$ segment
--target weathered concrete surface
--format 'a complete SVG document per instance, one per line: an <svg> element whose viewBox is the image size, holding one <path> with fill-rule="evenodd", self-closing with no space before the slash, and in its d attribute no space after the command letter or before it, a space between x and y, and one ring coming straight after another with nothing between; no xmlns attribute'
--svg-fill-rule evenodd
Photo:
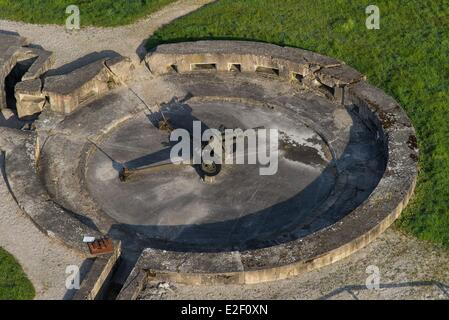
<svg viewBox="0 0 449 320"><path fill-rule="evenodd" d="M144 40L161 26L181 16L189 13L214 0L181 0L132 25L118 28L85 28L81 32L69 33L65 32L64 27L54 26L41 26L10 21L0 20L0 29L19 32L34 43L38 43L55 52L55 59L55 68L74 61L80 66L91 60L86 56L92 52L112 49L137 61L140 54L144 54ZM36 299L54 299L71 298L66 292L65 281L67 276L65 269L67 265L75 265L82 266L84 259L73 251L44 235L22 211L11 196L3 179L0 183L2 203L0 210L0 245L14 255L19 261L35 287L37 292ZM15 128L22 127L24 123L15 116L10 109L2 109L0 116L0 125ZM31 113L40 112L42 105L42 100L35 100L37 91L33 91L33 95L24 97L24 103L29 103ZM37 61L36 67L29 70L30 74L39 72L37 66L43 64ZM4 91L0 90L0 104L3 108ZM27 78L26 74L23 79Z"/></svg>
<svg viewBox="0 0 449 320"><path fill-rule="evenodd" d="M66 246L42 233L31 220L18 206L11 194L3 178L0 181L0 196L1 200L0 213L0 246L12 254L18 261L33 284L36 291L36 295L35 299L62 299L67 298L66 294L67 290L65 286L66 276L66 266L73 265L82 266L85 257L73 250L69 250ZM4 163L4 157L0 156L0 165L3 169Z"/></svg>
<svg viewBox="0 0 449 320"><path fill-rule="evenodd" d="M26 80L18 83L15 88L15 95L17 103L17 109L18 117L21 118L27 116L32 116L39 113L43 110L45 106L47 101L45 96L42 92L42 81L39 79L34 79L32 80Z"/></svg>
<svg viewBox="0 0 449 320"><path fill-rule="evenodd" d="M36 125L38 141L35 149L42 179L53 201L79 215L79 220L124 242L127 249L136 250L149 247L139 261L134 273L148 272L162 279L197 284L226 283L255 283L283 279L329 264L345 257L366 245L391 225L411 197L416 179L418 150L409 142L414 140L414 131L406 115L395 103L382 104L390 99L365 83L358 72L333 59L305 51L259 44L223 41L185 44L162 46L145 59L154 74L130 85L131 90L115 88L107 95L94 95L94 101L85 98L81 109L57 110L72 113L65 117L45 109ZM147 120L145 113L152 113L161 107L176 108L185 103L195 112L201 108L212 113L208 116L195 114L213 127L224 120L234 125L254 126L249 123L232 123L246 117L238 111L249 106L254 120L262 119L259 108L271 110L266 123L287 122L283 115L302 123L318 135L328 147L330 156L322 158L321 177L328 167L340 179L324 179L324 185L338 185L328 198L317 202L327 208L299 224L292 206L282 214L294 216L293 223L283 230L288 219L280 220L281 224L257 224L262 232L256 235L246 232L244 220L248 212L238 212L234 233L250 235L245 244L233 250L225 246L207 247L208 239L202 243L186 227L189 217L182 217L175 223L182 227L177 231L172 229L160 236L153 232L168 227L158 216L155 220L121 220L131 211L124 200L117 215L107 206L108 200L99 198L98 190L105 190L106 198L117 197L122 191L97 182L115 172L128 153L119 151L116 155L95 159L96 155L104 154L109 138L118 133L115 140L124 142L118 148L138 146L139 140L149 136L139 136L134 125L120 137L120 131L133 121ZM68 78L73 86L52 87L56 80L45 83L57 94L70 96L104 69L94 63L91 75L78 82L73 76ZM193 119L174 112L172 117L181 121ZM207 225L207 221L194 219L195 227ZM235 119L227 119L226 109L237 115ZM105 172L101 171L101 161L110 163ZM275 200L269 212L278 213ZM311 157L309 152L300 157L302 162ZM179 251L183 237L188 246ZM98 175L89 173L90 164L94 167ZM251 49L260 49L257 56L251 55ZM133 201L142 201L142 194L137 194ZM67 234L68 243L74 243L71 234ZM227 68L236 61L239 68ZM137 192L147 189L136 184ZM215 231L219 234L222 220ZM16 183L23 184L16 174ZM338 211L331 209L337 204ZM74 96L83 96L79 91Z"/></svg>
<svg viewBox="0 0 449 320"><path fill-rule="evenodd" d="M134 118L106 136L99 145L102 151L96 151L87 163L86 180L91 194L106 213L120 223L129 225L145 236L175 243L178 249L184 247L197 251L220 251L269 246L309 234L332 224L363 202L379 181L385 165L382 142L375 143L375 135L364 126L363 122L343 107L309 93L290 90L288 83L273 88L271 82L246 75L202 75L169 77L165 80L191 93L194 97L180 104L171 104L163 108L164 113L176 127L189 128L193 119L201 120L204 125L214 129L224 124L228 128L252 128L261 126L282 131L278 172L273 176L260 176L258 166L250 165L223 166L223 174L213 186L202 183L193 168L159 172L125 185L117 179L118 173L109 157L129 167L168 162L170 148L165 147L168 136L151 125L144 114ZM239 96L241 101L229 99L233 95ZM214 95L216 87L218 96L211 98L203 95ZM264 92L263 99L257 96L259 92ZM292 110L287 109L284 104L292 105Z"/></svg>
<svg viewBox="0 0 449 320"><path fill-rule="evenodd" d="M249 283L285 278L329 263L345 256L367 244L394 221L413 190L416 171L413 157L404 159L400 156L405 149L416 155L416 150L410 150L406 143L413 132L407 118L400 110L389 111L388 124L382 116L376 116L378 104L363 97L364 92L351 76L352 71L332 74L343 77L334 81L334 88L345 84L347 111L331 97L336 104L317 104L317 101L326 101L327 95L322 98L315 95L318 91L308 85L301 87L290 86L286 78L266 77L257 73L242 72L241 74L229 73L218 74L193 70L185 75L172 74L162 79L163 96L153 92L152 100L145 99L147 106L133 93L123 90L91 104L97 108L85 108L67 118L59 124L38 126L39 133L53 132L44 149L40 150L42 173L52 196L75 212L81 212L94 222L105 222L101 230L114 229L114 225L129 225L126 229L135 229L136 238L142 239L166 241L166 237L159 238L145 230L147 222L121 220L117 215L113 215L107 201L98 201L98 195L92 199L88 196L78 197L85 188L83 166L89 163L85 156L99 151L87 138L97 141L103 154L108 145L101 145L108 133L147 107L168 102L173 97L170 92L184 92L185 96L229 101L238 96L245 104L252 99L267 105L276 112L295 112L305 118L304 122L311 127L328 141L334 161L344 157L346 149L362 163L365 169L369 149L376 154L390 153L385 176L389 182L380 182L373 194L364 202L376 186L378 180L373 180L372 186L356 186L357 181L370 181L365 174L363 178L346 177L347 184L341 186L341 190L350 190L354 187L363 190L358 209L342 203L342 216L334 216L333 221L327 224L318 219L308 225L309 231L293 228L284 240L258 239L260 243L239 252L236 266L215 262L225 259L226 253L216 253L217 259L211 259L212 254L188 254L170 253L170 263L164 263L159 250L151 250L150 258L142 260L141 267L152 272L160 272L161 277L173 277L180 281L203 283L222 281ZM364 142L361 133L353 121L345 122L350 113L374 135L366 140L366 146L360 149L349 147L348 139L339 138L339 131L348 135L347 128L354 131L357 142ZM158 78L150 79L147 83L139 84L143 88L162 87ZM339 68L329 64L325 58L315 57L314 63L324 63L320 68ZM346 172L354 172L353 168L343 165L336 170L340 174ZM53 184L53 176L62 177L63 183ZM123 139L132 136L137 138L136 133L125 133ZM121 155L113 155L114 161L122 162ZM113 219L109 222L103 218L104 212ZM301 95L305 95L307 102L298 100ZM405 194L401 194L405 184L408 188ZM318 77L317 70L313 69L313 77ZM156 241L149 246L161 247ZM278 108L276 104L285 105L286 109ZM222 46L227 50L233 43ZM87 172L88 178L97 176ZM103 186L93 190L107 190ZM156 62L148 61L150 68ZM396 119L395 125L391 126L392 119ZM79 164L72 160L83 159ZM173 248L180 242L174 241ZM392 202L385 202L385 196ZM172 270L169 265L178 266ZM147 188L136 187L141 191ZM323 117L327 112L331 116ZM61 193L61 186L66 190ZM242 43L237 43L239 49Z"/></svg>
<svg viewBox="0 0 449 320"><path fill-rule="evenodd" d="M145 59L151 71L158 75L173 72L185 73L195 70L207 70L203 67L207 66L209 71L229 71L265 73L270 73L292 81L296 81L308 87L315 88L323 94L334 98L340 103L344 103L344 86L365 79L362 74L338 60L305 50L278 46L270 44L241 41L200 41L184 43L160 45L147 55Z"/></svg>
<svg viewBox="0 0 449 320"><path fill-rule="evenodd" d="M97 237L102 235L98 232L90 228L75 218L73 214L67 211L53 202L47 192L37 175L36 141L36 137L33 133L6 128L0 128L0 149L6 153L5 160L5 171L8 185L12 194L21 208L25 211L39 228L50 237L54 238L85 255L90 256L87 246L83 241L83 237L87 235Z"/></svg>
<svg viewBox="0 0 449 320"><path fill-rule="evenodd" d="M249 285L218 285L198 286L167 282L150 278L143 285L143 290L135 294L139 299L154 300L193 299L197 300L210 299L233 299L237 300L258 299L282 299L303 300L315 299L338 300L431 300L435 299L449 300L449 272L446 267L449 263L449 255L447 250L419 240L411 236L405 235L392 228L388 230L370 244L349 257L317 270L292 278L274 282ZM368 266L375 266L379 268L380 276L380 290L369 290L366 286L366 282L372 273L366 273ZM122 298L131 299L131 295Z"/></svg>
<svg viewBox="0 0 449 320"><path fill-rule="evenodd" d="M49 97L50 104L49 108L53 111L65 114L71 113L84 104L97 99L107 92L123 84L131 77L131 73L134 67L128 59L116 54L114 58L103 58L82 67L78 68L67 74L65 74L45 77L45 83L42 90L43 94Z"/></svg>
<svg viewBox="0 0 449 320"><path fill-rule="evenodd" d="M364 82L362 77L355 71L342 65L328 65L324 62L309 65L305 64L305 69L300 70L301 58L308 54L299 51L297 56L291 57L287 52L280 58L283 48L266 45L221 41L223 42L204 42L162 46L147 56L146 61L154 74L171 74L182 79L182 75L192 76L197 73L207 73L212 80L218 72L233 71L225 68L236 61L242 63L238 69L248 74L256 72L259 65L276 71L270 77L289 78L289 74L302 71L298 80L309 77L309 83L305 82L305 87L314 91L322 89L321 85L313 86L314 82L332 89L332 100L338 103L343 103L354 112L371 131L375 133L373 140L383 144L383 152L388 155L388 162L383 177L372 193L361 205L334 224L294 240L260 249L243 251L238 254L238 267L221 261L227 261L231 252L215 253L194 253L164 252L156 250L147 250L136 266L164 279L195 284L207 284L219 282L230 283L255 283L286 278L327 265L345 257L368 244L388 227L398 216L412 195L416 183L418 150L412 142L416 140L411 123L402 108L389 97ZM214 80L210 85L197 86L202 91L214 95L215 91L225 91L229 84L225 83L214 88ZM269 57L262 54L248 56L251 48L260 48L259 52L270 52ZM233 56L230 49L234 44L241 57ZM189 94L196 96L198 88L189 88ZM234 268L235 272L229 272L228 267ZM207 68L201 67L208 63Z"/></svg>
<svg viewBox="0 0 449 320"><path fill-rule="evenodd" d="M97 99L110 90L126 83L130 78L134 67L130 60L115 53L110 53L108 56L101 58L81 67L75 69L68 73L53 75L47 75L44 79L34 78L49 67L45 59L46 55L39 57L22 78L23 81L18 83L15 87L15 96L17 103L17 112L19 117L32 116L38 114L46 107L50 110L67 115L90 101ZM58 73L53 70L49 73Z"/></svg>
<svg viewBox="0 0 449 320"><path fill-rule="evenodd" d="M117 300L136 300L139 296L144 288L147 284L148 278L148 273L145 271L140 269L134 268L131 272L128 279L123 286L118 296L117 295Z"/></svg>
<svg viewBox="0 0 449 320"><path fill-rule="evenodd" d="M22 80L26 80L30 81L38 79L45 72L50 68L53 62L53 57L52 53L47 51L28 46L26 39L17 35L6 33L0 33L0 109L7 107L6 93L5 86L5 81L8 75L12 77L9 81L19 82ZM20 117L31 115L42 110L43 106L43 102L39 101L35 106L27 102L22 103L22 95L16 95L17 101L17 110ZM36 91L37 82L32 82L32 90ZM13 83L6 83L7 87L15 85ZM14 88L7 88L6 89L14 92ZM30 87L25 92L29 93Z"/></svg>

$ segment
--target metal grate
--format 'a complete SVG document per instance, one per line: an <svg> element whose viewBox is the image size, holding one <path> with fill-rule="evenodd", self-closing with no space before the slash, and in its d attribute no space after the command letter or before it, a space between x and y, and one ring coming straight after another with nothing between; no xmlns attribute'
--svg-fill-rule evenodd
<svg viewBox="0 0 449 320"><path fill-rule="evenodd" d="M89 249L91 254L101 254L112 253L114 250L114 246L112 240L108 238L104 238L102 239L98 239L93 242L89 243L88 244Z"/></svg>

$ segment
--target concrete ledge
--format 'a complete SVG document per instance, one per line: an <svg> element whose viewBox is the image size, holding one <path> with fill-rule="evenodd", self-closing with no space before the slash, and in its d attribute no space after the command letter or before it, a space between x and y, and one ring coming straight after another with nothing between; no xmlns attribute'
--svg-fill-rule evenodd
<svg viewBox="0 0 449 320"><path fill-rule="evenodd" d="M30 80L38 78L52 67L54 63L54 57L53 53L45 50L34 48L26 48L26 54L32 58L36 58L36 59L28 70L26 74L22 77L22 81Z"/></svg>
<svg viewBox="0 0 449 320"><path fill-rule="evenodd" d="M54 203L41 182L36 172L36 136L31 132L26 132L2 127L0 130L0 149L6 152L5 163L5 171L8 185L13 196L22 210L28 214L31 219L42 232L86 256L91 256L87 246L83 241L83 236L88 235L98 237L102 235L98 232L90 228L73 216L73 214Z"/></svg>
<svg viewBox="0 0 449 320"><path fill-rule="evenodd" d="M148 66L152 72L159 75L174 72L180 73L197 72L252 72L274 76L300 83L309 88L314 89L330 97L334 98L340 103L344 103L344 86L361 80L365 77L357 71L345 65L341 61L312 52L300 49L282 47L270 44L239 41L200 41L163 45L159 46L147 55L145 59Z"/></svg>
<svg viewBox="0 0 449 320"><path fill-rule="evenodd" d="M121 245L118 241L115 245L115 249L114 253L96 257L89 271L83 281L82 281L80 289L76 292L72 300L95 300L101 298L102 292L105 288L105 287L113 272L121 253Z"/></svg>
<svg viewBox="0 0 449 320"><path fill-rule="evenodd" d="M51 52L28 46L26 39L17 35L0 34L0 89L0 108L6 108L6 94L4 90L5 86L5 79L18 64L21 69L25 69L24 74L19 75L21 79L16 79L18 82L38 79L43 74L54 64L54 58ZM34 114L34 113L42 111L41 106L30 106L30 105L26 96L25 101L22 105L22 96L18 95L19 99L17 101L17 109L20 117Z"/></svg>

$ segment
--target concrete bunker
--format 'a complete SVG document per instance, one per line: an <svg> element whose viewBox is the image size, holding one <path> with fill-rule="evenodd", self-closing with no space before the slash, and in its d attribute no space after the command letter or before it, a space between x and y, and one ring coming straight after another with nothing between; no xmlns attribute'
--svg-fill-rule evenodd
<svg viewBox="0 0 449 320"><path fill-rule="evenodd" d="M134 81L134 66L125 57L105 58L64 74L43 77L43 87L29 91L29 109L43 96L48 103L35 123L36 130L30 133L1 131L0 146L6 150L6 174L18 203L42 229L79 251L87 251L81 240L85 233L106 235L121 243L122 257L127 258L130 252L142 252L118 298L132 298L147 277L197 284L222 283L253 283L283 279L337 261L369 243L396 219L412 195L416 181L418 149L412 143L415 131L404 111L393 99L366 82L363 75L338 60L303 50L242 41L202 41L158 46L146 56L144 74ZM193 168L155 173L124 184L119 179L120 168L167 162L167 134L157 125L167 116L175 127L188 127L196 118L209 128L221 126L250 128L262 125L275 128L282 132L280 144L281 157L280 174L272 179L259 178L251 167L231 167L212 185L201 185ZM10 143L4 138L16 135L37 151L31 160L25 147ZM45 207L39 206L42 210L30 210L41 197L30 197L34 192L45 195ZM21 177L25 171L36 179L30 191Z"/></svg>
<svg viewBox="0 0 449 320"><path fill-rule="evenodd" d="M23 38L15 34L7 33L5 34L0 34L2 41L0 45L0 57L3 62L0 68L0 86L3 88L0 91L0 108L8 108L17 113L18 117L24 119L31 118L41 112L47 102L44 97L37 94L41 90L42 84L42 77L51 66L53 62L52 53L30 44Z"/></svg>

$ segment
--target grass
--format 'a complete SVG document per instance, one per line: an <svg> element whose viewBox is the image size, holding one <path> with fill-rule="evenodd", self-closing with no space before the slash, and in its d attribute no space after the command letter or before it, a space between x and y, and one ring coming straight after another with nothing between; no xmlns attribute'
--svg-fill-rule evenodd
<svg viewBox="0 0 449 320"><path fill-rule="evenodd" d="M368 30L365 26L365 9L372 1L322 0L221 0L164 27L158 31L148 40L147 47L151 48L161 43L206 39L239 39L254 40L307 49L338 58L367 75L369 82L381 88L398 100L408 113L417 131L421 156L419 181L415 196L396 226L423 239L449 247L449 0L436 1L428 0L376 0L381 12L381 30Z"/></svg>
<svg viewBox="0 0 449 320"><path fill-rule="evenodd" d="M33 299L35 295L35 291L33 286L26 276L21 267L12 255L0 248L0 300L28 300Z"/></svg>
<svg viewBox="0 0 449 320"><path fill-rule="evenodd" d="M0 19L4 19L20 21L39 24L64 24L68 16L65 9L70 5L77 5L80 10L81 26L98 26L107 27L123 25L131 23L138 19L150 14L160 9L164 6L176 0L0 0Z"/></svg>

